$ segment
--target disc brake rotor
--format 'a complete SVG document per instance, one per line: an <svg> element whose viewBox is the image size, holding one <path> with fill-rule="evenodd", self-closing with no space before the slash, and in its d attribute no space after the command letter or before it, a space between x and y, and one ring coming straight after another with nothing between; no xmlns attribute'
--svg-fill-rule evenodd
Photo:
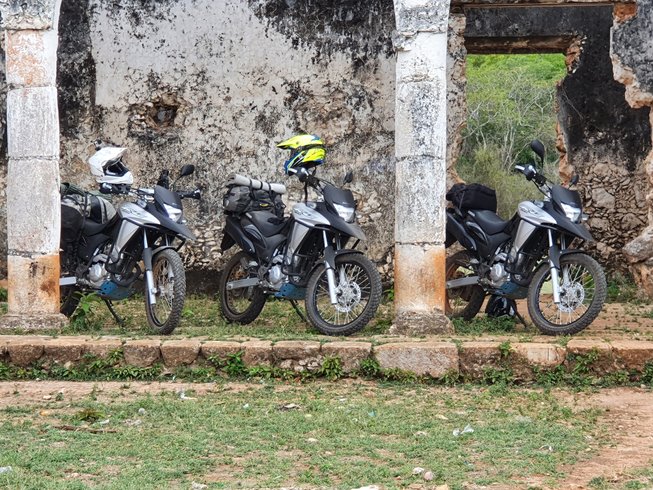
<svg viewBox="0 0 653 490"><path fill-rule="evenodd" d="M345 313L349 312L360 302L361 296L361 291L359 285L354 282L349 282L344 284L340 284L337 288L336 293L338 297L338 303L333 306L340 312Z"/></svg>
<svg viewBox="0 0 653 490"><path fill-rule="evenodd" d="M563 285L561 293L559 309L566 313L572 312L583 304L585 297L585 291L582 285L575 281L574 283Z"/></svg>

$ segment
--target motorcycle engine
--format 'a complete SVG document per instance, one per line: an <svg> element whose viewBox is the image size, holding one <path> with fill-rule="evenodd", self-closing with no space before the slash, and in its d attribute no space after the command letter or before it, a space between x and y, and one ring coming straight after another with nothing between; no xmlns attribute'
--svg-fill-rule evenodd
<svg viewBox="0 0 653 490"><path fill-rule="evenodd" d="M505 268L506 253L501 253L496 256L493 264L490 268L489 274L490 284L492 287L499 288L509 280L509 274Z"/></svg>
<svg viewBox="0 0 653 490"><path fill-rule="evenodd" d="M90 286L96 288L100 288L107 278L109 274L106 270L105 265L108 258L106 254L99 254L93 258L93 264L89 268L86 275L86 279Z"/></svg>
<svg viewBox="0 0 653 490"><path fill-rule="evenodd" d="M270 285L272 289L279 290L288 280L287 275L282 272L283 255L278 255L273 258L272 263L274 264L268 271L267 278Z"/></svg>

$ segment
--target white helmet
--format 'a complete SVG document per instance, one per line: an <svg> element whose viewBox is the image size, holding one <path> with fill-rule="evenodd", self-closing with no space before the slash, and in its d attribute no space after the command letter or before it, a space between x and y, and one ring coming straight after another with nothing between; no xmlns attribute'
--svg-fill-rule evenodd
<svg viewBox="0 0 653 490"><path fill-rule="evenodd" d="M98 183L121 184L131 185L133 182L133 175L129 170L122 162L121 158L127 148L113 147L105 147L98 150L94 155L90 157L88 161L92 175L95 176Z"/></svg>

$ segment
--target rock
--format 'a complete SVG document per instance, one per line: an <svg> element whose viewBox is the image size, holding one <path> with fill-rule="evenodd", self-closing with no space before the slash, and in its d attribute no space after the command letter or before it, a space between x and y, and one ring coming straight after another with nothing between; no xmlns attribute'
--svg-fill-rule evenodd
<svg viewBox="0 0 653 490"><path fill-rule="evenodd" d="M382 369L399 369L412 372L419 375L429 375L435 377L441 377L453 371L458 372L458 352L455 344L446 342L432 342L405 342L385 344L374 348L374 355Z"/></svg>
<svg viewBox="0 0 653 490"><path fill-rule="evenodd" d="M166 367L174 367L192 364L196 360L200 350L200 342L192 340L175 340L171 341L166 341L161 345L160 349L163 360Z"/></svg>
<svg viewBox="0 0 653 490"><path fill-rule="evenodd" d="M125 342L123 348L125 364L140 367L147 367L151 366L161 358L160 345L160 341L156 340L130 340Z"/></svg>

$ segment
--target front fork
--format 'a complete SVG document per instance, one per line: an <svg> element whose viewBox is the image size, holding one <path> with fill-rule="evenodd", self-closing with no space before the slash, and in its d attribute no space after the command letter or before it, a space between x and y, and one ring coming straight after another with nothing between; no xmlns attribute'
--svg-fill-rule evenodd
<svg viewBox="0 0 653 490"><path fill-rule="evenodd" d="M326 270L329 293L331 304L336 305L338 303L335 262L335 252L331 241L330 241L326 231L323 231L324 247L324 262Z"/></svg>
<svg viewBox="0 0 653 490"><path fill-rule="evenodd" d="M143 234L143 250L142 255L145 272L145 289L149 300L149 304L152 305L156 304L156 288L154 284L153 271L153 258L152 249L148 246L147 234L144 229Z"/></svg>
<svg viewBox="0 0 653 490"><path fill-rule="evenodd" d="M561 289L559 279L559 274L561 270L560 261L560 252L566 248L565 237L561 234L560 241L560 247L556 244L552 229L547 229L550 249L549 250L549 263L553 294L553 299L555 304L560 304ZM569 279L567 270L563 271L563 282L567 283Z"/></svg>

